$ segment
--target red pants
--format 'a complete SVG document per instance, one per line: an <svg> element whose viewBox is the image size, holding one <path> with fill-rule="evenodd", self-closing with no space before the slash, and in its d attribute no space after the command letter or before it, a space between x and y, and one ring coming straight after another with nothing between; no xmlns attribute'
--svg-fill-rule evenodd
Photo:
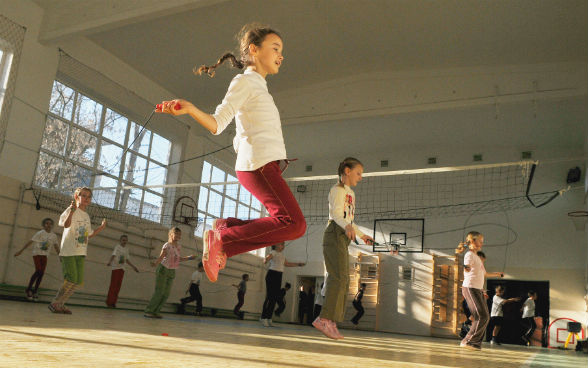
<svg viewBox="0 0 588 368"><path fill-rule="evenodd" d="M306 228L306 222L303 214L293 194L282 176L278 161L273 161L254 171L236 171L237 177L242 185L265 206L270 216L252 220L242 220L234 218L227 219L227 228L219 230L224 250L228 257L276 244L285 241L296 239L304 235Z"/></svg>
<svg viewBox="0 0 588 368"><path fill-rule="evenodd" d="M114 306L117 301L119 292L121 288L122 282L124 275L124 269L116 269L112 270L111 279L109 290L106 302L107 306Z"/></svg>

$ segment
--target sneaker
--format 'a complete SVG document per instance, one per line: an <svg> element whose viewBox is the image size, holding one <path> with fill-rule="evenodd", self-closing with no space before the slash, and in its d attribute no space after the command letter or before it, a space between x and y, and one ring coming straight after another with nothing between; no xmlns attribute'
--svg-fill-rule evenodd
<svg viewBox="0 0 588 368"><path fill-rule="evenodd" d="M38 302L39 298L39 295L36 293L34 293L33 296L33 300L34 302Z"/></svg>
<svg viewBox="0 0 588 368"><path fill-rule="evenodd" d="M63 314L63 311L59 305L60 304L55 303L51 303L48 305L48 309L53 313Z"/></svg>
<svg viewBox="0 0 588 368"><path fill-rule="evenodd" d="M71 315L72 313L72 311L68 309L64 304L62 307L61 306L62 312L63 314L67 314Z"/></svg>
<svg viewBox="0 0 588 368"><path fill-rule="evenodd" d="M267 319L267 320L269 327L274 327L272 319Z"/></svg>
<svg viewBox="0 0 588 368"><path fill-rule="evenodd" d="M336 339L344 339L344 337L339 331L337 327L337 325L334 321L330 321L330 326L329 326L336 337Z"/></svg>
<svg viewBox="0 0 588 368"><path fill-rule="evenodd" d="M27 289L25 292L26 294L26 299L29 301L33 301L33 293L32 291Z"/></svg>
<svg viewBox="0 0 588 368"><path fill-rule="evenodd" d="M212 230L221 230L227 228L227 221L226 219L222 219L218 218L220 219L215 219L212 224Z"/></svg>
<svg viewBox="0 0 588 368"><path fill-rule="evenodd" d="M245 312L240 312L238 317L239 317L240 320L243 320L244 318Z"/></svg>
<svg viewBox="0 0 588 368"><path fill-rule="evenodd" d="M264 327L271 327L271 326L268 319L262 319L261 321Z"/></svg>
<svg viewBox="0 0 588 368"><path fill-rule="evenodd" d="M329 322L328 320L317 317L312 323L312 325L327 337L331 338L332 339L337 339L336 335L334 333L329 326Z"/></svg>
<svg viewBox="0 0 588 368"><path fill-rule="evenodd" d="M203 242L203 255L202 260L204 269L207 276L211 282L217 282L219 270L223 268L226 263L226 255L223 250L219 237L218 231L210 230L204 231Z"/></svg>
<svg viewBox="0 0 588 368"><path fill-rule="evenodd" d="M152 318L161 319L164 317L160 314L154 314L154 317Z"/></svg>
<svg viewBox="0 0 588 368"><path fill-rule="evenodd" d="M460 347L465 348L470 350L479 351L481 350L481 347L477 347L472 345L466 344L468 343L461 342L460 345Z"/></svg>
<svg viewBox="0 0 588 368"><path fill-rule="evenodd" d="M157 318L155 314L151 313L146 313L148 312L144 313L144 317L147 318Z"/></svg>
<svg viewBox="0 0 588 368"><path fill-rule="evenodd" d="M491 345L500 345L500 344L497 339L493 338L492 338L490 342Z"/></svg>

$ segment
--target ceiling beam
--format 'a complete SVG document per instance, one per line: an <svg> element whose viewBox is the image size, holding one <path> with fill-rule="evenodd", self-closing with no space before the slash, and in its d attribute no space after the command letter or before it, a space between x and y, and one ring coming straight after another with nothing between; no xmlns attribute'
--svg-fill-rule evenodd
<svg viewBox="0 0 588 368"><path fill-rule="evenodd" d="M86 0L82 1L76 0L60 0L58 1L37 1L45 10L39 41L44 44L54 44L60 40L72 37L83 36L107 30L142 21L173 15L181 12L214 5L229 0L128 0L124 1L116 0Z"/></svg>

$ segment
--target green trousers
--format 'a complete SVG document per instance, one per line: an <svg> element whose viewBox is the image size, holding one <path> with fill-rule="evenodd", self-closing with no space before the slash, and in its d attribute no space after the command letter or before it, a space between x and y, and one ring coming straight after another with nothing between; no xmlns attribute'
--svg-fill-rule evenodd
<svg viewBox="0 0 588 368"><path fill-rule="evenodd" d="M145 310L145 313L158 314L169 296L175 275L175 269L169 269L159 264L156 269L156 279L155 290L153 295L150 301Z"/></svg>
<svg viewBox="0 0 588 368"><path fill-rule="evenodd" d="M343 229L333 221L330 221L324 233L323 242L323 252L326 269L328 273L326 284L326 293L320 315L320 317L337 322L343 321L345 310L345 304L350 282L349 275L349 267L348 246L350 242Z"/></svg>

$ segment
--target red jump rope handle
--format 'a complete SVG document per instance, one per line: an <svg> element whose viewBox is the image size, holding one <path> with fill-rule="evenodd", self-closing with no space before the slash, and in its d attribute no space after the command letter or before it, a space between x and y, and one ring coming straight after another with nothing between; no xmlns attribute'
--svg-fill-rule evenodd
<svg viewBox="0 0 588 368"><path fill-rule="evenodd" d="M163 105L161 104L157 104L156 106L156 110L161 111L162 111L163 107ZM181 104L177 103L174 106L174 110L178 110L181 109Z"/></svg>

